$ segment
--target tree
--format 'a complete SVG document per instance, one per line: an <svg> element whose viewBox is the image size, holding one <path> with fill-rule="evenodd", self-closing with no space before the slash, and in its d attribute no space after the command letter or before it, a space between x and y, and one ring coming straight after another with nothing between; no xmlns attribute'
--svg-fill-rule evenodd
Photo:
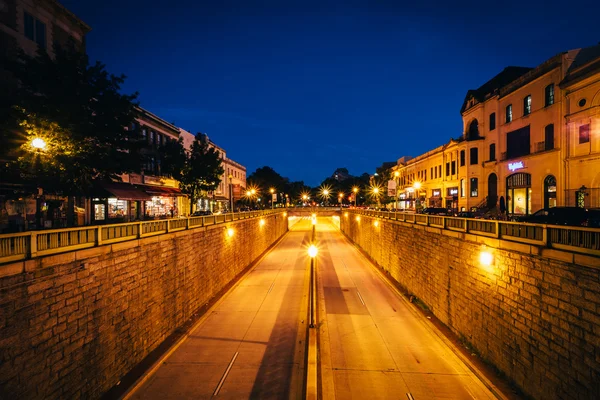
<svg viewBox="0 0 600 400"><path fill-rule="evenodd" d="M186 165L187 155L183 143L183 139L181 136L178 140L167 140L158 150L162 172L179 181Z"/></svg>
<svg viewBox="0 0 600 400"><path fill-rule="evenodd" d="M189 155L187 155L185 165L180 177L180 187L183 193L189 194L190 200L190 213L193 213L193 206L202 195L210 191L214 191L219 186L224 170L222 166L222 161L217 150L209 145L206 135L197 133L191 147Z"/></svg>

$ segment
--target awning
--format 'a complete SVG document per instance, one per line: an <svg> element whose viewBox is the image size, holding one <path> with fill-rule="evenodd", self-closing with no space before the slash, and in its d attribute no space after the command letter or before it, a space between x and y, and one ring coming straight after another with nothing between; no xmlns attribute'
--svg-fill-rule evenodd
<svg viewBox="0 0 600 400"><path fill-rule="evenodd" d="M149 195L160 197L166 197L187 196L183 194L179 188L168 187L158 186L142 185L137 186Z"/></svg>
<svg viewBox="0 0 600 400"><path fill-rule="evenodd" d="M128 183L118 182L100 182L95 192L95 197L107 198L108 197L115 197L121 200L142 201L151 200L151 196Z"/></svg>

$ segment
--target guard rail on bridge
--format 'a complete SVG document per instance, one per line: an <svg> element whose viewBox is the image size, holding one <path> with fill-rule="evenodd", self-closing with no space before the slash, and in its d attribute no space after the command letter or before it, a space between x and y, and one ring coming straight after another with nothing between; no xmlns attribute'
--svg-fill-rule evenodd
<svg viewBox="0 0 600 400"><path fill-rule="evenodd" d="M178 231L268 215L286 211L282 209L275 209L213 215L137 222L106 225L87 226L72 228L33 231L21 233L0 235L0 264L81 249L168 233Z"/></svg>
<svg viewBox="0 0 600 400"><path fill-rule="evenodd" d="M588 228L584 227L538 224L452 217L407 213L384 212L371 210L349 209L345 213L357 214L433 227L511 241L592 255L600 256L600 228Z"/></svg>

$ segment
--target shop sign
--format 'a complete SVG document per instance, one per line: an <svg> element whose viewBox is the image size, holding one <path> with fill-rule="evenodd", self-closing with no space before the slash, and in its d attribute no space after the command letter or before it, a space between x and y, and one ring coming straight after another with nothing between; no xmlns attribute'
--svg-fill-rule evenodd
<svg viewBox="0 0 600 400"><path fill-rule="evenodd" d="M440 197L441 193L441 190L439 189L433 189L432 192L432 197Z"/></svg>
<svg viewBox="0 0 600 400"><path fill-rule="evenodd" d="M454 188L448 188L447 191L447 195L450 196L457 196L458 194L458 188L456 187L452 187Z"/></svg>
<svg viewBox="0 0 600 400"><path fill-rule="evenodd" d="M520 169L524 168L524 165L522 161L516 161L518 162L509 163L508 165L508 169L513 172Z"/></svg>

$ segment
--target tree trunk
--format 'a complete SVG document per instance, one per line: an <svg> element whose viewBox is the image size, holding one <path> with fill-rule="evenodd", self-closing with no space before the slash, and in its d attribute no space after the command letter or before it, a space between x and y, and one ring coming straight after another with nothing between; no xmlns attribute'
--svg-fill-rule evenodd
<svg viewBox="0 0 600 400"><path fill-rule="evenodd" d="M67 199L67 210L66 214L67 220L67 227L73 227L75 218L74 217L74 197L72 196L68 196Z"/></svg>

